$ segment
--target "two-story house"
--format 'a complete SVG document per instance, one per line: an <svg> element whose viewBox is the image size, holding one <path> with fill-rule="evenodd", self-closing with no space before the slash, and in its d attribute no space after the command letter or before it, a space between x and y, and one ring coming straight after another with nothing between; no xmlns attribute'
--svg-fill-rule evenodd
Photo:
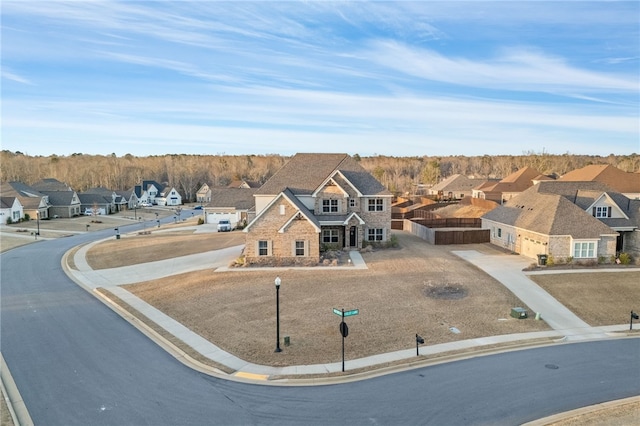
<svg viewBox="0 0 640 426"><path fill-rule="evenodd" d="M244 261L248 264L280 264L313 265L319 263L321 248L358 249L363 247L363 242L387 242L391 232L391 193L355 160L347 154L322 154L302 153L294 156L254 193L256 216L243 231L247 233Z"/></svg>

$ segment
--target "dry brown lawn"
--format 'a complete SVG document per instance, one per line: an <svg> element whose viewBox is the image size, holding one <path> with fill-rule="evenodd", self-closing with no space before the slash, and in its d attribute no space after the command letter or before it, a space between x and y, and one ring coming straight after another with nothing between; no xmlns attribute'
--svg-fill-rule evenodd
<svg viewBox="0 0 640 426"><path fill-rule="evenodd" d="M640 311L640 273L636 271L621 272L566 273L548 275L531 275L530 278L552 295L589 325L596 326L623 324L630 321L630 310Z"/></svg>
<svg viewBox="0 0 640 426"><path fill-rule="evenodd" d="M360 314L346 319L351 331L346 340L346 359L355 358L415 347L415 333L422 335L428 345L485 336L544 330L549 329L543 321L513 319L509 317L510 307L525 305L495 280L450 253L456 246L442 248L428 245L418 238L405 233L397 233L402 248L363 254L369 270L315 268L311 270L290 270L276 271L264 268L215 273L209 270L165 278L125 287L130 291L220 347L250 362L269 365L291 365L336 362L341 361L341 337L338 330L340 318L331 312L333 308L359 309ZM280 274L281 337L290 336L291 345L275 355L275 297L274 278ZM484 245L465 247L471 249L494 250ZM211 234L210 239L221 238L224 234ZM452 333L451 326L461 330L459 334Z"/></svg>
<svg viewBox="0 0 640 426"><path fill-rule="evenodd" d="M171 258L215 250L226 247L244 244L245 234L241 232L215 233L207 233L195 234L193 230L187 230L177 227L168 232L153 232L147 235L131 234L123 235L120 240L112 239L96 245L87 251L86 261L94 269L102 269L126 266L142 263L169 259Z"/></svg>

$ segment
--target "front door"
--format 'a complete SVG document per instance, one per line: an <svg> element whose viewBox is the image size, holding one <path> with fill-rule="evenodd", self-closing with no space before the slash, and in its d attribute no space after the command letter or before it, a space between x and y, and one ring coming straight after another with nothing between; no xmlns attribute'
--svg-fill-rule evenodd
<svg viewBox="0 0 640 426"><path fill-rule="evenodd" d="M356 226L351 226L350 229L349 238L350 236L350 247L356 247L357 245L357 230Z"/></svg>

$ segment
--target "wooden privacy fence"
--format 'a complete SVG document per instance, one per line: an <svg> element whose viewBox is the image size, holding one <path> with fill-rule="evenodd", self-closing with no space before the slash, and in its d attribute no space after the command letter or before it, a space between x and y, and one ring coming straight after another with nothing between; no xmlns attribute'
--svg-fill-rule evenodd
<svg viewBox="0 0 640 426"><path fill-rule="evenodd" d="M401 229L410 232L415 235L434 245L457 244L462 244L485 243L490 241L490 231L487 229L445 229L430 228L414 221L407 220L401 221L392 221L392 229Z"/></svg>
<svg viewBox="0 0 640 426"><path fill-rule="evenodd" d="M413 219L413 221L429 228L481 228L482 224L480 218L441 218L437 219L433 218L434 219Z"/></svg>

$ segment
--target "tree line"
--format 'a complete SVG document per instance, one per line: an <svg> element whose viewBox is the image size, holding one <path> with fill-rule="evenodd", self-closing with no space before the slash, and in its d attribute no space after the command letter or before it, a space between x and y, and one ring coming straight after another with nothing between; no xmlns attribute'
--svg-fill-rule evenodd
<svg viewBox="0 0 640 426"><path fill-rule="evenodd" d="M29 185L45 178L54 178L81 192L94 187L102 187L114 190L127 190L145 180L153 180L171 185L181 192L186 202L195 200L197 190L205 183L211 186L226 186L237 179L264 183L290 158L274 154L266 155L199 155L171 154L155 156L137 157L129 154L119 157L115 155L91 155L78 153L67 156L31 156L5 150L0 153L0 177L2 181L19 181ZM392 192L402 194L412 194L418 184L430 185L454 174L462 174L480 179L494 178L500 179L526 166L532 167L546 175L558 177L570 171L592 164L610 164L624 171L633 172L640 170L640 154L599 156L565 154L559 155L529 152L522 155L472 156L437 156L401 157L383 156L361 157L355 153L354 158Z"/></svg>

